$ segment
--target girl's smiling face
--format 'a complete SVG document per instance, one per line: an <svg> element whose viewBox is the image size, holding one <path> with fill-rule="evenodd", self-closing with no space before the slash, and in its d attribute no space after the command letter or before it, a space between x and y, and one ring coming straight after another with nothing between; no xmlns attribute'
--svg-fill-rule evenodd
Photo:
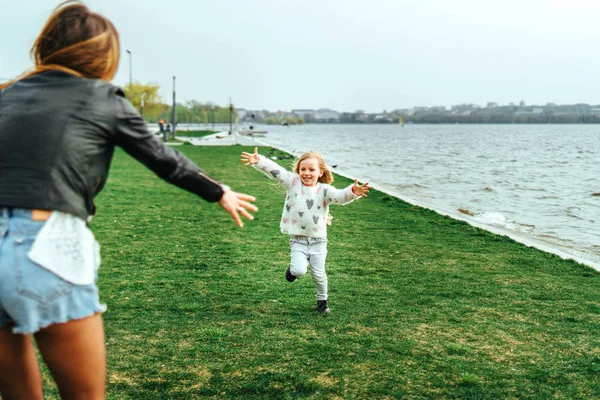
<svg viewBox="0 0 600 400"><path fill-rule="evenodd" d="M308 158L301 161L298 169L299 173L302 183L306 186L316 186L318 180L323 174L319 167L319 161L315 158Z"/></svg>

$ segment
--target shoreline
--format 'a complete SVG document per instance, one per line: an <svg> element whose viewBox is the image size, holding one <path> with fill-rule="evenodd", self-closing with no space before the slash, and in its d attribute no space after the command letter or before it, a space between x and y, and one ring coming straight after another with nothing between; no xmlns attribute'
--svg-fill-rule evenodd
<svg viewBox="0 0 600 400"><path fill-rule="evenodd" d="M538 240L524 236L518 233L477 222L461 216L459 213L453 213L421 203L411 198L407 197L396 191L382 187L376 184L370 184L374 189L399 199L414 206L424 208L435 212L441 215L465 222L472 226L485 230L498 235L505 236L529 247L533 247L545 252L556 255L565 260L573 260L579 263L590 267L599 272L600 272L600 264L565 251ZM287 153L288 151L272 145L258 139L252 139L257 145L271 147ZM334 173L349 179L353 179L358 178L335 169ZM359 177L359 181L364 181Z"/></svg>
<svg viewBox="0 0 600 400"><path fill-rule="evenodd" d="M499 228L481 223L464 217L458 212L454 213L419 202L396 191L381 186L377 184L370 184L373 188L381 192L399 199L411 205L427 209L435 212L441 215L465 222L474 227L499 235L504 236L529 247L533 247L537 249L557 256L566 260L572 260L592 268L600 273L600 263L598 263L568 252L544 242L512 231ZM237 133L220 138L217 136L222 136L229 132L220 132L213 135L206 136L201 138L189 138L181 137L181 139L189 141L191 144L201 146L238 145L270 147L289 154L296 156L288 151L277 146L274 146L261 139L242 136ZM334 173L349 179L355 179L355 177L336 169ZM358 179L364 182L364 179Z"/></svg>

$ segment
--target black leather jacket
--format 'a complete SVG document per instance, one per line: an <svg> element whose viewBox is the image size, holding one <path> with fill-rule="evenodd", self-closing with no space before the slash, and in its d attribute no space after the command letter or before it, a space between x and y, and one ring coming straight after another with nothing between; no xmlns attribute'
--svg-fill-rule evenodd
<svg viewBox="0 0 600 400"><path fill-rule="evenodd" d="M84 219L95 213L94 198L105 184L116 144L166 181L212 202L220 200L223 194L222 186L179 152L167 146L147 128L146 124L134 108L124 97L123 91L117 87L101 80L84 79L58 71L47 71L16 82L0 92L0 206L63 211Z"/></svg>

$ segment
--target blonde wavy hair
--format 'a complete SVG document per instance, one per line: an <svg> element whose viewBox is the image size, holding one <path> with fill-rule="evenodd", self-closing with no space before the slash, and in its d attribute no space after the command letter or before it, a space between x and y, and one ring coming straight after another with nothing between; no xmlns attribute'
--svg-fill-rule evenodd
<svg viewBox="0 0 600 400"><path fill-rule="evenodd" d="M0 90L18 81L48 70L58 70L81 77L111 81L114 77L118 68L120 56L119 34L111 21L99 14L92 12L80 0L67 0L57 6L48 19L30 50L30 54L34 62L34 68L24 72L16 78L0 85Z"/></svg>
<svg viewBox="0 0 600 400"><path fill-rule="evenodd" d="M317 180L322 183L331 184L334 180L333 175L326 164L324 159L320 153L316 151L310 151L301 155L295 162L293 166L293 171L298 174L299 174L300 163L305 160L311 158L315 158L318 162L319 168L323 173L321 177Z"/></svg>

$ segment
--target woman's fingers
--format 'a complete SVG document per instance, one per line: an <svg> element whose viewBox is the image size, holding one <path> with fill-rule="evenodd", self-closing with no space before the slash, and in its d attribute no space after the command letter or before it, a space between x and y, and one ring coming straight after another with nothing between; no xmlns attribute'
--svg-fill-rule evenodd
<svg viewBox="0 0 600 400"><path fill-rule="evenodd" d="M253 196L247 194L239 193L235 193L237 197L239 200L243 200L247 202L252 202L256 200L257 199Z"/></svg>
<svg viewBox="0 0 600 400"><path fill-rule="evenodd" d="M242 227L244 227L244 225L238 213L234 210L231 212L229 212L232 216L237 226Z"/></svg>
<svg viewBox="0 0 600 400"><path fill-rule="evenodd" d="M249 213L245 208L240 207L238 208L239 214L240 214L250 221L254 219L254 216Z"/></svg>
<svg viewBox="0 0 600 400"><path fill-rule="evenodd" d="M245 211L246 210L254 212L258 211L258 208L254 205L245 201L239 201L238 204L239 204L238 209L240 209L240 211L244 210Z"/></svg>
<svg viewBox="0 0 600 400"><path fill-rule="evenodd" d="M254 219L253 215L249 213L249 211L254 212L258 212L258 207L248 201L255 201L255 198L256 197L240 193L236 193L238 201L238 205L236 211L244 217L250 221Z"/></svg>
<svg viewBox="0 0 600 400"><path fill-rule="evenodd" d="M247 194L234 192L236 200L236 205L233 211L234 219L239 227L244 227L243 223L241 220L240 215L249 220L253 220L254 216L248 211L255 212L259 209L254 205L249 202L257 200L255 197Z"/></svg>
<svg viewBox="0 0 600 400"><path fill-rule="evenodd" d="M255 201L255 197L253 196L241 193L237 193L230 190L226 190L218 204L232 216L237 226L243 227L244 225L240 217L240 214L251 221L254 217L247 211L258 211L257 207L250 203L251 201Z"/></svg>

